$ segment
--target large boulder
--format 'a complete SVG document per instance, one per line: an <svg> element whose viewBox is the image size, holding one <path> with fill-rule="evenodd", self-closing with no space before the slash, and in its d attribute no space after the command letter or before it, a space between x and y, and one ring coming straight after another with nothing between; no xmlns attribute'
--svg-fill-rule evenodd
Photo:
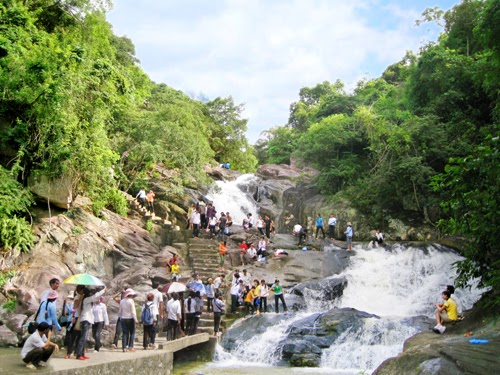
<svg viewBox="0 0 500 375"><path fill-rule="evenodd" d="M9 329L6 325L0 325L0 347L8 347L13 346L17 347L19 343L19 340L16 334Z"/></svg>
<svg viewBox="0 0 500 375"><path fill-rule="evenodd" d="M65 209L69 208L73 200L73 191L74 182L69 175L63 175L60 177L53 179L49 178L45 175L39 175L29 177L28 185L31 192L46 202L48 201L55 206Z"/></svg>

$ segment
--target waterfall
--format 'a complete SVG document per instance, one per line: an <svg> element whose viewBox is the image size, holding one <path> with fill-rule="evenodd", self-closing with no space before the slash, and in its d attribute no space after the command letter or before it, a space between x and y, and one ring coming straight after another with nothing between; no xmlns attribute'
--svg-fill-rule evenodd
<svg viewBox="0 0 500 375"><path fill-rule="evenodd" d="M452 264L462 258L453 251L438 245L429 245L422 247L397 245L370 250L364 249L360 246L355 247L356 253L351 259L350 264L341 276L349 280L342 297L333 302L322 301L318 292L306 289L304 294L308 303L306 309L275 325L261 334L256 334L251 340L238 342L236 348L228 354L219 347L217 366L223 367L237 364L244 367L249 362L271 366L279 364L279 345L287 333L287 329L295 322L314 313L324 312L334 307L350 307L376 315L381 318L364 319L360 327L350 328L339 336L330 348L323 350L320 369L307 369L308 373L351 374L370 373L386 359L397 355L402 351L404 341L421 330L419 324L412 318L423 315L433 319L434 303L441 301L441 291L445 289L447 284L452 284L457 274ZM455 293L464 309L469 309L480 297L484 290L473 287L466 290L457 289ZM273 373L286 373L273 366ZM294 373L294 369L288 369L288 373Z"/></svg>
<svg viewBox="0 0 500 375"><path fill-rule="evenodd" d="M252 214L254 218L254 222L258 219L257 207L250 194L243 194L249 192L246 188L250 183L256 180L255 174L244 174L232 181L215 181L216 186L208 193L206 198L211 201L212 201L218 213L225 212L230 212L234 223L241 226L244 218L245 219L248 213Z"/></svg>

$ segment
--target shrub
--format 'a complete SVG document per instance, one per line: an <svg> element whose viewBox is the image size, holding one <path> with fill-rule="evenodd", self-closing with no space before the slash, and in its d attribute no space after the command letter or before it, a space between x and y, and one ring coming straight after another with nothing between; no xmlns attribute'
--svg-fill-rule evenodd
<svg viewBox="0 0 500 375"><path fill-rule="evenodd" d="M15 216L11 218L4 217L0 219L0 244L6 251L14 250L21 253L30 251L34 240L31 227L25 219Z"/></svg>

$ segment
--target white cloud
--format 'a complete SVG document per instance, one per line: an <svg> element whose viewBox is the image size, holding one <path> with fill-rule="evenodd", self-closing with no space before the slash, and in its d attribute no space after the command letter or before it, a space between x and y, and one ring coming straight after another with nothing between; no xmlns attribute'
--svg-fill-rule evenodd
<svg viewBox="0 0 500 375"><path fill-rule="evenodd" d="M413 23L423 9L411 10L392 4L381 6L378 0L352 0L308 1L304 0L246 1L241 0L213 1L149 1L146 8L142 2L118 1L114 10L108 17L114 26L115 33L128 35L136 46L137 54L145 71L154 80L188 92L203 93L211 98L232 95L237 103L246 103L246 115L250 117L248 136L251 142L255 142L260 132L273 126L286 123L290 104L297 99L300 88L328 80L332 82L339 78L351 87L360 76L377 77L386 66L399 60L408 49L417 49L421 43L424 31L415 29ZM209 3L217 4L210 8Z"/></svg>

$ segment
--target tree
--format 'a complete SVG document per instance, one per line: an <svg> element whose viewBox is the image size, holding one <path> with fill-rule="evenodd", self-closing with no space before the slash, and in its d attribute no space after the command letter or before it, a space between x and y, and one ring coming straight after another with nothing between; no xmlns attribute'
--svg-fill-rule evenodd
<svg viewBox="0 0 500 375"><path fill-rule="evenodd" d="M500 288L500 254L498 245L500 240L500 235L498 230L500 223L500 216L498 208L500 203L500 163L499 136L488 135L482 144L474 148L472 152L465 157L452 158L443 173L435 177L433 183L434 190L443 196L441 206L448 217L443 219L440 224L442 229L448 233L460 234L469 239L469 244L465 251L466 259L458 263L459 276L458 281L462 286L467 284L472 278L480 278L485 285L493 287L497 292ZM496 297L495 305L500 305L500 298Z"/></svg>

